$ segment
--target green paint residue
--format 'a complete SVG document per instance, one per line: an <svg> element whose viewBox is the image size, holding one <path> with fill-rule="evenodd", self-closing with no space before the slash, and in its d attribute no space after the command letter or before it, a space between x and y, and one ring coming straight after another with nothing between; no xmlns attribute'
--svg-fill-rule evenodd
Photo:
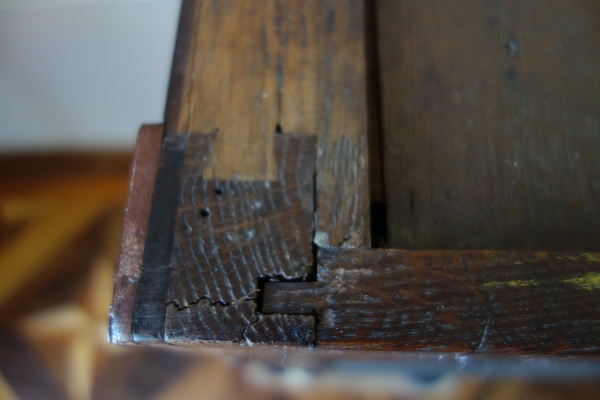
<svg viewBox="0 0 600 400"><path fill-rule="evenodd" d="M513 264L522 265L523 263L519 261L517 261Z"/></svg>
<svg viewBox="0 0 600 400"><path fill-rule="evenodd" d="M600 258L599 258L597 253L584 253L582 254L585 260L589 262L600 262Z"/></svg>
<svg viewBox="0 0 600 400"><path fill-rule="evenodd" d="M499 286L521 287L531 286L535 286L539 283L538 282L534 280L512 280L514 281L492 282L486 283L482 286L489 288Z"/></svg>
<svg viewBox="0 0 600 400"><path fill-rule="evenodd" d="M562 282L569 283L577 286L583 289L587 290L600 289L600 273L596 272L590 272L581 277L576 277L569 279L561 281Z"/></svg>

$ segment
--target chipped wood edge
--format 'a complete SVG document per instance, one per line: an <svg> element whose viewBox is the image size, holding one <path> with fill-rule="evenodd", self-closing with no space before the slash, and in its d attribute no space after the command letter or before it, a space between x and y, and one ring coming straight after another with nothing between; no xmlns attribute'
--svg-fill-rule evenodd
<svg viewBox="0 0 600 400"><path fill-rule="evenodd" d="M153 125L144 125L140 128L134 153L129 192L125 212L121 246L118 263L118 267L114 283L114 292L109 317L109 339L111 343L130 343L132 339L131 333L135 301L145 241L153 191L164 132L164 124L157 124Z"/></svg>

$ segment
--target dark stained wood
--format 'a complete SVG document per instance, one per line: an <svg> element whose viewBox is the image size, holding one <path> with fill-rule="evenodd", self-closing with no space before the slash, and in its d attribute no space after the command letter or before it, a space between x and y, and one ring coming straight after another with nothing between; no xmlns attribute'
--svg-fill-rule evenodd
<svg viewBox="0 0 600 400"><path fill-rule="evenodd" d="M315 339L315 320L314 316L298 315L273 314L269 315L262 315L258 321L249 325L245 331L244 336L249 345L257 344L260 345L266 344L271 345L291 345L305 347L312 347Z"/></svg>
<svg viewBox="0 0 600 400"><path fill-rule="evenodd" d="M278 169L276 181L233 181L203 180L201 173L206 156L201 158L200 143L195 143L205 135L191 135L182 181L175 233L169 301L173 301L181 308L205 298L212 302L229 303L242 299L253 299L257 297L259 278L280 279L303 279L311 273L313 261L311 242L313 226L313 188L315 141L313 136L275 135L275 157Z"/></svg>
<svg viewBox="0 0 600 400"><path fill-rule="evenodd" d="M385 150L385 170L389 235L388 247L418 249L501 249L575 251L600 250L600 116L600 4L597 0L549 1L524 0L458 1L381 0L377 2L378 29Z"/></svg>
<svg viewBox="0 0 600 400"><path fill-rule="evenodd" d="M162 341L164 336L165 306L167 302L167 297L174 232L176 224L176 214L181 175L187 141L187 137L182 135L167 135L163 141L156 178L143 253L141 270L139 277L132 326L132 337L134 342L141 342Z"/></svg>
<svg viewBox="0 0 600 400"><path fill-rule="evenodd" d="M290 345L307 347L312 345L314 341L314 331L315 321L313 316L272 314L268 315L263 315L257 312L255 300L239 300L231 304L226 305L212 303L208 300L202 300L181 310L174 303L168 307L165 330L165 342L172 344L187 343L224 345L228 344L245 345Z"/></svg>
<svg viewBox="0 0 600 400"><path fill-rule="evenodd" d="M369 189L367 169L367 129L368 122L366 88L365 18L363 0L292 1L200 0L194 2L184 2L184 12L194 16L182 16L176 56L167 113L167 131L185 134L211 134L217 132L213 149L203 171L204 179L257 181L276 180L273 133L318 135L317 187L316 242L320 246L370 247L369 204ZM180 77L184 64L186 69L185 77Z"/></svg>
<svg viewBox="0 0 600 400"><path fill-rule="evenodd" d="M548 354L600 353L600 254L580 251L599 250L600 224L600 173L598 128L600 47L595 19L600 7L588 0L565 2L550 0L543 7L531 0L434 2L380 0L375 18L370 0L288 1L202 0L185 2L181 22L167 114L167 136L157 177L133 321L135 342L308 346L359 349ZM370 208L381 216L386 192L390 245L429 251L371 250ZM382 90L384 144L378 138L379 85ZM375 222L375 245L381 244L386 224ZM536 250L578 250L550 253Z"/></svg>
<svg viewBox="0 0 600 400"><path fill-rule="evenodd" d="M263 297L262 312L267 313L299 314L312 315L317 309L317 302L321 307L320 300L324 291L328 291L326 283L322 282L269 282L265 284Z"/></svg>
<svg viewBox="0 0 600 400"><path fill-rule="evenodd" d="M170 343L189 342L211 342L244 344L261 343L312 344L314 333L314 317L261 316L256 307L260 280L305 279L314 272L311 236L313 231L315 142L314 136L290 135L276 135L274 153L277 164L277 181L227 181L203 179L204 166L210 155L215 135L195 135L166 136L159 167L134 316L133 335L136 342L166 341ZM248 337L243 336L244 329L254 322L258 323L248 331Z"/></svg>
<svg viewBox="0 0 600 400"><path fill-rule="evenodd" d="M318 283L266 283L263 311L297 313L317 312L316 334L318 347L390 350L428 350L474 352L556 354L600 352L600 304L597 300L600 292L600 253L575 253L464 251L345 250L333 249L319 251Z"/></svg>
<svg viewBox="0 0 600 400"><path fill-rule="evenodd" d="M145 239L155 177L157 171L164 130L164 124L143 125L139 132L133 159L133 163L130 181L130 191L125 210L122 240L109 319L109 338L112 343L126 343L131 342L131 328L139 275L141 266Z"/></svg>

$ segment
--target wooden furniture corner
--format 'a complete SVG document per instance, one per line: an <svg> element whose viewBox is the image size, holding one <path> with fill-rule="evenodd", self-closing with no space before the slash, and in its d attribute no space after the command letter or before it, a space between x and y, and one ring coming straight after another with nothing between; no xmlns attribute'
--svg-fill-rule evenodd
<svg viewBox="0 0 600 400"><path fill-rule="evenodd" d="M442 2L379 0L297 1L183 0L164 125L142 126L137 144L111 316L110 337L114 343L185 343L250 346L257 344L342 349L423 350L488 353L552 354L598 354L600 347L600 164L597 156L600 145L600 45L597 20L600 8L594 0L548 1L544 8L534 1Z"/></svg>

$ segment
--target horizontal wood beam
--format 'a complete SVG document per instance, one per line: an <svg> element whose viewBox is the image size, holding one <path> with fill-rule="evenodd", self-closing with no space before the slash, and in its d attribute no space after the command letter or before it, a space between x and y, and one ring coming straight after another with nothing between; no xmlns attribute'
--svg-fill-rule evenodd
<svg viewBox="0 0 600 400"><path fill-rule="evenodd" d="M326 249L319 252L318 282L295 283L275 282L265 284L263 313L315 314L317 318L316 333L318 347L393 350L433 350L471 352L572 354L600 352L600 253L563 253L529 252L360 250Z"/></svg>

